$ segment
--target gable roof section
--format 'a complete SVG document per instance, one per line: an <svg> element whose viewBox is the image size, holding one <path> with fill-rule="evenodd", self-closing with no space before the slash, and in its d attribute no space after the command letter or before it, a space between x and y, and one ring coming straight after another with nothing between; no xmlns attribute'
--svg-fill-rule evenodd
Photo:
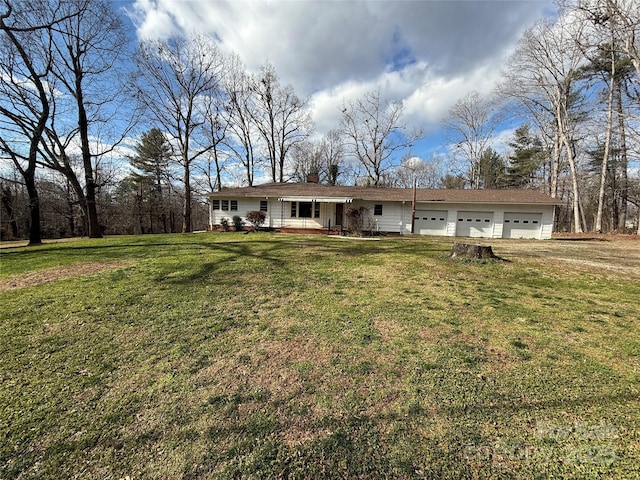
<svg viewBox="0 0 640 480"><path fill-rule="evenodd" d="M413 190L404 188L380 188L349 186L329 186L312 183L268 183L256 186L227 189L209 194L210 198L227 198L231 197L246 198L277 198L286 201L294 198L299 201L312 200L326 202L332 199L348 202L352 200L379 201L412 201L413 195ZM417 202L450 203L524 204L535 204L554 205L562 203L557 199L533 190L465 190L443 189L416 189L416 198Z"/></svg>

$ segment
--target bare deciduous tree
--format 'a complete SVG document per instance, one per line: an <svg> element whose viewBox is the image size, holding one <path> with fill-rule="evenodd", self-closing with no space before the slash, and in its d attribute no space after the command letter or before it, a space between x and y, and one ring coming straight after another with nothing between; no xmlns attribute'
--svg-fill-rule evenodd
<svg viewBox="0 0 640 480"><path fill-rule="evenodd" d="M49 102L51 93L47 81L52 65L52 53L49 40L51 29L66 18L62 15L55 13L55 8L51 8L48 2L33 1L13 2L3 0L0 4L0 76L0 152L12 161L22 177L29 196L30 223L29 244L41 244L40 202L36 185L36 170L39 144L44 133L50 112Z"/></svg>
<svg viewBox="0 0 640 480"><path fill-rule="evenodd" d="M375 186L380 186L384 179L385 172L391 167L394 156L406 149L410 148L423 135L421 130L408 131L407 127L403 122L403 107L402 103L385 101L382 97L380 88L367 93L362 97L354 101L344 103L342 107L342 117L340 130L345 140L345 144L349 154L353 156L365 171L367 182Z"/></svg>
<svg viewBox="0 0 640 480"><path fill-rule="evenodd" d="M315 141L306 140L297 144L293 147L293 178L298 181L306 181L309 175L318 175L318 182L333 186L337 184L339 176L342 174L345 167L344 156L344 149L339 132L335 130L331 130L323 137Z"/></svg>
<svg viewBox="0 0 640 480"><path fill-rule="evenodd" d="M392 176L392 184L397 187L404 188L412 188L414 184L419 188L437 188L441 186L442 172L442 164L441 160L437 155L433 155L429 161L414 156L403 160L400 166L395 169Z"/></svg>
<svg viewBox="0 0 640 480"><path fill-rule="evenodd" d="M476 91L472 91L458 101L449 111L449 118L444 123L449 139L455 146L454 157L462 156L468 164L467 177L470 188L475 189L482 187L481 178L481 157L489 146L497 127L502 119L498 112L496 104L492 99L484 98Z"/></svg>
<svg viewBox="0 0 640 480"><path fill-rule="evenodd" d="M289 151L292 147L308 138L313 126L306 102L298 97L290 85L282 87L274 68L271 64L267 63L263 66L259 75L252 80L251 89L255 97L254 104L256 108L252 110L253 118L261 134L268 156L268 160L272 182L284 182L285 166Z"/></svg>
<svg viewBox="0 0 640 480"><path fill-rule="evenodd" d="M254 99L251 90L249 77L244 66L238 57L234 55L226 61L226 74L224 80L224 90L228 100L227 109L228 133L225 137L224 143L229 149L229 154L242 164L244 172L244 180L248 186L253 186L256 164L256 159L254 155L254 145L260 133L254 121L255 113Z"/></svg>
<svg viewBox="0 0 640 480"><path fill-rule="evenodd" d="M563 158L567 160L571 173L573 219L575 232L583 232L581 216L575 133L581 99L581 94L578 83L580 69L586 60L575 40L580 34L580 30L583 26L582 22L570 22L562 16L555 21L546 20L539 22L533 27L525 32L514 54L509 62L501 92L514 98L525 106L532 113L531 118L540 126L542 131L548 131L547 120L552 123L553 150L554 154L552 171L553 178L552 182L556 183ZM557 192L554 185L551 190L552 196Z"/></svg>
<svg viewBox="0 0 640 480"><path fill-rule="evenodd" d="M223 58L217 46L209 39L201 35L193 35L188 38L178 37L166 40L145 41L140 44L135 56L139 73L136 88L139 99L147 108L166 133L172 137L174 146L177 150L176 158L182 169L182 179L184 186L183 222L182 232L190 232L192 228L191 216L192 202L191 172L193 163L213 148L213 144L208 140L206 133L206 99L215 96L220 85L223 65Z"/></svg>
<svg viewBox="0 0 640 480"><path fill-rule="evenodd" d="M598 202L594 225L594 230L599 233L603 231L603 220L609 176L616 177L616 165L611 162L617 133L618 147L622 161L622 177L620 186L622 201L620 208L622 213L621 224L625 224L628 186L625 111L622 100L624 88L628 91L629 80L633 78L634 52L633 46L636 42L636 31L640 26L640 13L637 8L633 15L625 1L611 0L604 1L586 0L579 0L565 5L565 9L586 25L582 37L576 39L589 61L584 70L591 78L595 78L606 84L606 94L601 95L601 103L606 104L604 139L604 146L598 149L601 154ZM602 119L598 123L597 130L602 131ZM618 224L619 219L617 215L613 223Z"/></svg>
<svg viewBox="0 0 640 480"><path fill-rule="evenodd" d="M89 237L102 237L96 202L97 184L96 160L111 151L125 136L132 123L117 134L118 139L111 138L107 146L92 144L92 138L99 137L98 130L109 127L113 121L123 110L122 94L124 86L118 67L128 43L121 17L113 11L111 2L104 0L69 0L61 3L61 11L65 13L65 18L60 27L51 31L51 43L54 53L52 73L57 81L57 86L67 97L57 98L58 102L65 101L65 108L73 109L79 146L83 169L85 197ZM62 135L57 135L66 138L70 135Z"/></svg>
<svg viewBox="0 0 640 480"><path fill-rule="evenodd" d="M620 48L631 60L636 72L636 82L640 83L640 6L636 0L606 0L606 6L607 14L610 15L615 25L614 29L620 40Z"/></svg>

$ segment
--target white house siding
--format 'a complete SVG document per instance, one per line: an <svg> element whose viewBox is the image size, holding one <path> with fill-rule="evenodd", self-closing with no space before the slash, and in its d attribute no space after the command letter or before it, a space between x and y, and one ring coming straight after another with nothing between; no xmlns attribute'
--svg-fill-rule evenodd
<svg viewBox="0 0 640 480"><path fill-rule="evenodd" d="M246 212L259 210L260 206L260 201L265 199L255 198L238 198L228 197L230 198L219 199L221 208L213 210L213 201L210 201L210 226L221 225L221 221L224 217L228 220L230 225L232 225L232 220L233 216L240 216L246 223ZM222 204L223 200L229 200L229 208L222 210ZM231 210L231 201L237 201L237 210ZM266 220L264 224L268 224Z"/></svg>
<svg viewBox="0 0 640 480"><path fill-rule="evenodd" d="M368 209L370 217L374 222L374 229L381 232L386 232L406 234L411 233L411 202L405 202L363 201L356 201L351 205L346 205L345 210L351 207L358 208L363 206ZM382 205L382 215L374 215L376 205Z"/></svg>
<svg viewBox="0 0 640 480"><path fill-rule="evenodd" d="M251 198L241 197L237 198L231 197L226 198L215 199L220 201L220 207L222 207L222 200L229 200L229 207L232 200L237 201L238 205L237 211L219 209L213 210L213 201L210 201L210 224L211 228L217 225L221 225L221 221L224 217L228 220L230 225L232 225L232 217L236 215L240 216L245 223L249 224L246 219L246 216L249 211L259 211L261 201L267 201L267 208L264 226L271 228L277 228L288 225L288 221L290 216L290 204L283 205L288 202L281 202L276 198Z"/></svg>
<svg viewBox="0 0 640 480"><path fill-rule="evenodd" d="M518 238L523 237L545 239L551 238L554 219L554 205L529 205L428 202L417 202L416 207L416 217L422 219L425 213L446 212L446 219L442 234L446 236L460 236L458 225L459 214L466 212L483 214L492 220L483 235L489 238ZM231 225L233 215L239 215L245 222L247 211L259 210L261 201L267 201L267 208L265 226L273 228L287 227L320 229L327 228L330 220L331 225L335 225L335 203L320 203L320 218L291 218L291 202L283 202L275 198L264 198L228 197L223 200L229 200L229 210L215 209L210 201L210 225L220 225L221 218L227 218ZM411 233L411 202L367 201L356 201L344 204L344 211L351 207L365 206L379 231L406 234ZM508 219L513 219L515 214L521 214L522 219L526 217L530 220L539 215L540 229L529 237L522 229L504 228L505 213ZM416 219L415 234L420 234L420 229L426 221ZM374 215L375 204L382 204L382 215ZM239 208L235 211L230 210L231 200L236 200ZM421 234L431 234L426 231ZM486 226L484 221L479 223ZM222 206L222 197L219 204Z"/></svg>

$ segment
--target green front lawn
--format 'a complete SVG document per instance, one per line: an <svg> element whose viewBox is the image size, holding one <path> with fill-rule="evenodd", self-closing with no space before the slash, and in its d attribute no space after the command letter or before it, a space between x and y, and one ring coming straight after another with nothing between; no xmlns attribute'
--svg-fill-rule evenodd
<svg viewBox="0 0 640 480"><path fill-rule="evenodd" d="M107 238L0 250L0 283L37 273L34 285L0 292L0 479L299 478L640 478L640 280L620 259L620 268L600 268L596 262L571 257L573 251L592 259L588 242L498 242L493 251L511 262L450 261L448 241L424 238L387 238L371 241L263 233L251 234L201 234ZM52 268L58 269L55 281L43 283ZM593 249L616 247L594 241ZM84 270L99 263L101 271Z"/></svg>

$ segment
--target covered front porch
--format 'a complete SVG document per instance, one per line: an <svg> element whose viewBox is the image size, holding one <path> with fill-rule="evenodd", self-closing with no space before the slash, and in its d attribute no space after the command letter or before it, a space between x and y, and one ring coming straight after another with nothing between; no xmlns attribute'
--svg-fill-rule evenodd
<svg viewBox="0 0 640 480"><path fill-rule="evenodd" d="M329 232L340 231L344 228L345 222L345 215L346 205L353 203L353 198L347 197L324 197L295 196L291 197L281 197L277 199L280 204L280 211L279 226L282 231L301 230L326 230Z"/></svg>

